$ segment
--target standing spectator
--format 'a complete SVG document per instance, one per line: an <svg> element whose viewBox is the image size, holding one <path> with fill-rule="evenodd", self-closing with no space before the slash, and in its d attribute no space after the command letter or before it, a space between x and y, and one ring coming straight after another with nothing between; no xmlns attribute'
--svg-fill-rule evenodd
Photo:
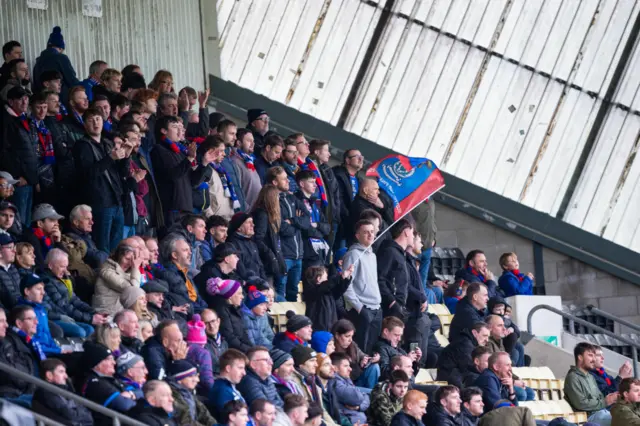
<svg viewBox="0 0 640 426"><path fill-rule="evenodd" d="M87 265L95 269L99 269L108 258L108 253L98 249L92 238L91 233L94 225L92 209L89 205L81 204L74 207L69 215L70 229L64 234L72 239L78 241L83 241L88 249L83 259Z"/></svg>
<svg viewBox="0 0 640 426"><path fill-rule="evenodd" d="M296 176L298 190L294 194L297 198L304 206L310 217L310 227L301 231L303 239L303 249L304 253L302 269L305 271L311 266L320 266L329 263L330 247L328 242L331 232L331 226L322 210L318 207L319 201L314 195L317 189L317 179L311 170L301 170Z"/></svg>
<svg viewBox="0 0 640 426"><path fill-rule="evenodd" d="M303 133L297 133L287 137L284 142L284 147L279 164L285 171L289 180L290 192L295 193L298 189L296 179L296 175L300 170L298 164L297 138L304 138Z"/></svg>
<svg viewBox="0 0 640 426"><path fill-rule="evenodd" d="M315 139L310 142L309 146L311 162L307 159L306 165L308 170L312 171L315 175L318 189L318 197L320 198L322 209L328 222L329 222L331 231L328 240L331 247L333 246L338 227L340 223L341 215L340 197L337 179L328 164L331 156L329 148L331 143L326 140L321 140Z"/></svg>
<svg viewBox="0 0 640 426"><path fill-rule="evenodd" d="M262 109L256 108L247 110L247 118L248 123L246 128L252 132L255 144L255 152L259 155L266 144L265 137L269 131L270 118L267 113L267 112Z"/></svg>
<svg viewBox="0 0 640 426"><path fill-rule="evenodd" d="M633 370L628 360L619 369L617 377L614 378L607 373L604 368L604 357L603 348L600 346L594 345L594 352L595 356L594 367L590 372L594 377L602 394L605 396L617 392L623 379L629 378L633 376Z"/></svg>
<svg viewBox="0 0 640 426"><path fill-rule="evenodd" d="M504 352L495 352L489 357L488 368L482 372L476 381L475 386L482 390L485 413L492 410L500 400L507 400L517 405L518 399L514 389L513 378L511 367L512 362L508 353Z"/></svg>
<svg viewBox="0 0 640 426"><path fill-rule="evenodd" d="M95 98L99 95L104 96L108 99L111 105L119 94L122 84L122 74L118 70L111 68L106 68L100 75L100 84L92 86L93 98ZM116 109L112 104L112 110Z"/></svg>
<svg viewBox="0 0 640 426"><path fill-rule="evenodd" d="M79 85L80 81L76 78L76 73L69 59L64 53L66 45L60 27L56 25L50 35L47 43L47 47L36 60L33 73L34 75L34 88L37 92L42 90L42 86L39 79L42 72L49 70L57 70L62 76L62 88L61 90L63 103L67 103L65 95L71 87Z"/></svg>
<svg viewBox="0 0 640 426"><path fill-rule="evenodd" d="M155 331L155 335L147 340L142 349L141 354L149 371L148 380L163 380L167 374L168 368L171 361L183 360L187 357L188 349L188 344L183 340L183 335L176 321L171 320L167 320L160 323Z"/></svg>
<svg viewBox="0 0 640 426"><path fill-rule="evenodd" d="M248 362L247 356L243 353L234 349L230 349L222 355L220 362L220 376L216 380L209 396L208 403L208 407L212 415L219 418L225 405L230 401L239 401L246 403L244 398L240 392L235 388L242 380L246 374L246 366Z"/></svg>
<svg viewBox="0 0 640 426"><path fill-rule="evenodd" d="M382 300L378 284L377 259L371 248L376 235L374 223L364 220L357 222L354 229L356 240L344 257L343 264L343 269L354 265L353 277L350 285L344 294L345 303L350 320L356 326L356 330L360 330L355 337L358 346L366 353L370 353L373 346L380 333L383 314L380 306Z"/></svg>
<svg viewBox="0 0 640 426"><path fill-rule="evenodd" d="M222 321L220 330L223 336L227 341L230 348L236 349L246 353L253 346L242 318L241 309L242 301L244 297L242 290L241 283L233 280L224 280L220 278L211 278L206 281L206 291L213 297L210 304L216 311L219 315Z"/></svg>
<svg viewBox="0 0 640 426"><path fill-rule="evenodd" d="M284 404L276 389L275 385L270 379L272 371L273 362L267 348L259 345L253 347L247 352L248 362L248 366L246 374L238 386L238 389L242 394L250 406L256 399L264 399L270 401L279 408L282 408Z"/></svg>
<svg viewBox="0 0 640 426"><path fill-rule="evenodd" d="M391 373L389 380L377 384L371 393L370 399L371 403L367 411L367 423L371 426L389 426L394 415L402 409L403 398L407 394L409 386L410 380L406 373L400 370L396 370Z"/></svg>
<svg viewBox="0 0 640 426"><path fill-rule="evenodd" d="M495 276L488 268L487 260L484 252L480 250L472 250L467 255L465 259L465 267L458 270L455 275L455 279L462 279L470 283L477 282L485 284L490 298L498 295L498 286L495 280Z"/></svg>
<svg viewBox="0 0 640 426"><path fill-rule="evenodd" d="M619 391L620 399L611 408L612 421L610 426L637 426L640 422L640 380L630 377L622 380L620 384Z"/></svg>
<svg viewBox="0 0 640 426"><path fill-rule="evenodd" d="M365 413L370 405L369 393L364 393L355 386L350 377L351 373L350 359L345 353L335 353L331 355L331 360L336 373L335 378L331 380L329 385L335 392L340 409L340 414L345 416L350 420L352 424L361 423L366 423L366 417Z"/></svg>
<svg viewBox="0 0 640 426"><path fill-rule="evenodd" d="M84 88L90 102L93 100L93 87L98 86L102 84L101 77L104 71L108 68L108 64L101 60L96 60L90 64L89 69L89 75L86 79L81 82L81 84Z"/></svg>
<svg viewBox="0 0 640 426"><path fill-rule="evenodd" d="M428 299L425 288L422 284L417 264L418 260L415 256L420 254L422 249L422 239L420 234L414 228L413 236L410 240L405 250L405 256L406 266L409 278L409 282L407 290L407 310L409 314L407 322L407 329L409 332L404 336L406 345L408 350L411 343L417 343L423 352L423 357L420 361L420 365L426 364L428 357L429 336L431 333L431 321L427 313ZM430 363L435 363L433 355Z"/></svg>
<svg viewBox="0 0 640 426"><path fill-rule="evenodd" d="M254 346L262 346L271 349L274 336L273 332L266 317L268 301L264 294L258 291L255 286L249 286L247 290L247 296L244 303L241 308L241 313L245 328L247 331L249 339Z"/></svg>
<svg viewBox="0 0 640 426"><path fill-rule="evenodd" d="M303 299L306 304L306 315L313 323L316 330L329 331L338 319L336 300L342 297L347 288L351 285L351 278L355 267L351 265L339 275L329 278L327 270L324 266L311 266L305 270L305 275L303 281Z"/></svg>
<svg viewBox="0 0 640 426"><path fill-rule="evenodd" d="M484 404L482 398L482 391L478 388L472 386L463 389L460 396L462 401L461 412L459 418L459 426L477 426L480 418L483 414L484 410Z"/></svg>
<svg viewBox="0 0 640 426"><path fill-rule="evenodd" d="M221 165L229 176L240 206L240 211L245 211L251 207L246 205L245 199L238 169L240 165L235 162L234 158L239 156L237 155L234 147L237 140L237 125L231 120L224 119L217 124L217 135L221 137L224 141L225 147L225 155L222 161Z"/></svg>
<svg viewBox="0 0 640 426"><path fill-rule="evenodd" d="M169 93L174 93L173 84L173 76L169 71L165 70L158 70L149 84L148 88L156 91L160 94Z"/></svg>
<svg viewBox="0 0 640 426"><path fill-rule="evenodd" d="M220 356L229 349L228 344L219 331L220 325L220 318L214 310L208 308L203 310L201 314L202 320L205 325L205 329L207 340L205 347L208 351L211 357L212 363L212 369L214 376L218 376L220 373Z"/></svg>
<svg viewBox="0 0 640 426"><path fill-rule="evenodd" d="M269 134L265 139L264 145L261 150L257 151L256 157L254 162L254 166L260 178L262 184L271 183L267 178L267 170L277 165L276 162L281 156L284 149L284 141L278 134ZM286 173L283 171L286 179Z"/></svg>
<svg viewBox="0 0 640 426"><path fill-rule="evenodd" d="M213 215L206 219L206 227L207 233L205 238L200 245L200 253L204 262L207 262L213 258L214 250L216 246L225 242L227 237L229 222L220 216Z"/></svg>
<svg viewBox="0 0 640 426"><path fill-rule="evenodd" d="M378 277L382 302L383 312L385 316L394 316L404 321L407 321L410 313L407 308L407 301L410 278L408 267L405 255L405 251L409 244L413 242L413 228L410 222L403 218L398 221L390 230L392 240L384 242L381 246L377 254L378 260Z"/></svg>
<svg viewBox="0 0 640 426"><path fill-rule="evenodd" d="M443 283L440 279L429 283L428 279L432 252L435 242L437 229L435 219L435 202L429 200L420 204L410 213L415 221L415 228L421 235L424 246L422 250L419 254L420 274L423 286L429 297L432 291L434 296L433 300L429 300L430 304L442 303L443 297Z"/></svg>
<svg viewBox="0 0 640 426"><path fill-rule="evenodd" d="M388 226L388 219L384 219L385 207L380 197L380 189L376 180L371 178L365 178L360 183L358 194L352 202L349 214L349 223L352 225L348 228L354 229L357 222L362 219L361 214L367 210L372 210L380 215L380 222L377 236L379 232L385 231ZM347 235L347 244L351 244L354 239L354 235Z"/></svg>
<svg viewBox="0 0 640 426"><path fill-rule="evenodd" d="M187 324L188 331L186 340L189 347L187 355L187 360L198 366L199 380L197 387L198 395L206 398L213 385L214 381L211 356L205 346L207 342L207 337L205 331L205 325L201 320L200 315L195 314Z"/></svg>
<svg viewBox="0 0 640 426"><path fill-rule="evenodd" d="M15 306L20 295L20 282L21 278L18 270L14 263L16 256L16 246L13 237L5 232L0 232L0 303L4 309L11 309Z"/></svg>
<svg viewBox="0 0 640 426"><path fill-rule="evenodd" d="M170 116L175 117L183 126L183 123L178 116L178 96L174 93L160 93L158 99L157 117L161 118L165 116Z"/></svg>
<svg viewBox="0 0 640 426"><path fill-rule="evenodd" d="M260 257L258 246L254 240L255 232L254 220L248 213L240 212L233 216L229 225L229 235L226 240L238 250L238 274L245 279L249 280L249 277L256 276L264 280L268 278Z"/></svg>
<svg viewBox="0 0 640 426"><path fill-rule="evenodd" d="M49 326L49 319L55 320L61 318L53 312L49 316L47 307L44 302L45 296L44 280L36 274L24 276L21 280L20 287L22 296L17 301L18 305L26 305L32 308L36 315L36 332L33 339L39 343L42 350L43 354L61 354L61 349L53 338Z"/></svg>
<svg viewBox="0 0 640 426"><path fill-rule="evenodd" d="M392 418L390 426L423 426L421 419L426 413L427 401L428 399L426 394L416 390L410 390L405 396L403 400L403 409Z"/></svg>
<svg viewBox="0 0 640 426"><path fill-rule="evenodd" d="M194 393L199 381L198 370L194 364L188 361L173 361L169 367L169 379L168 383L171 388L174 402L174 411L172 417L181 425L188 425L202 426L213 425L217 423L211 415L205 405L198 399Z"/></svg>
<svg viewBox="0 0 640 426"><path fill-rule="evenodd" d="M136 404L130 411L130 416L143 423L150 425L155 425L178 426L172 416L174 409L174 402L171 389L167 383L157 380L152 380L143 386L144 399L138 400Z"/></svg>
<svg viewBox="0 0 640 426"><path fill-rule="evenodd" d="M2 147L2 158L1 162L3 170L7 171L19 181L15 186L15 191L12 199L18 210L18 214L25 225L31 225L31 211L33 203L33 194L34 188L37 183L37 169L38 159L36 151L37 141L37 133L35 127L31 125L26 114L29 101L29 94L20 87L15 87L7 92L7 105L4 106L1 119L2 131L0 138L3 142Z"/></svg>
<svg viewBox="0 0 640 426"><path fill-rule="evenodd" d="M466 296L458 302L456 309L456 313L450 326L449 339L452 342L459 338L464 329L470 329L476 323L483 322L486 315L487 302L489 298L487 288L484 284L477 282L473 282L468 286Z"/></svg>
<svg viewBox="0 0 640 426"><path fill-rule="evenodd" d="M211 180L208 182L211 205L204 212L208 218L213 215L221 216L227 220L230 220L234 213L240 210L241 206L231 175L222 164L225 157L225 147L224 140L219 136L208 136L207 139L210 149L214 150L213 161L208 165L214 170L211 174Z"/></svg>
<svg viewBox="0 0 640 426"><path fill-rule="evenodd" d="M311 321L307 316L293 314L293 311L288 311L286 315L288 320L286 326L286 331L276 334L273 340L273 347L289 353L297 346L309 346L313 331Z"/></svg>
<svg viewBox="0 0 640 426"><path fill-rule="evenodd" d="M380 355L376 354L372 357L369 356L360 349L358 345L353 339L355 331L355 326L348 320L344 319L340 319L333 326L332 331L334 338L336 352L342 352L348 355L350 360L350 364L352 369L351 378L357 386L372 389L378 382L380 375L380 367L379 365Z"/></svg>
<svg viewBox="0 0 640 426"><path fill-rule="evenodd" d="M501 254L499 261L500 265L503 270L502 274L498 281L500 288L504 293L505 297L509 297L517 295L533 295L533 281L534 277L531 272L527 273L526 275L520 272L518 258L516 254L512 252Z"/></svg>
<svg viewBox="0 0 640 426"><path fill-rule="evenodd" d="M337 245L333 249L335 250L346 245L346 241L352 239L348 236L349 214L352 203L359 191L360 184L357 174L363 168L364 158L359 150L355 149L349 149L344 152L342 165L333 166L333 172L335 176L340 198L340 224L338 234L336 241Z"/></svg>
<svg viewBox="0 0 640 426"><path fill-rule="evenodd" d="M240 281L241 279L237 273L237 269L239 262L238 254L236 248L232 245L228 243L224 243L217 246L215 250L213 259L206 263L202 267L202 271L196 276L195 283L204 295L205 300L210 304L214 303L211 295L206 290L208 280L212 278L218 278L226 280L231 280Z"/></svg>
<svg viewBox="0 0 640 426"><path fill-rule="evenodd" d="M23 52L22 45L18 41L12 40L3 44L2 50L3 58L4 62L0 68L0 79L5 74L9 72L9 68L8 64L14 59L18 59L23 58Z"/></svg>
<svg viewBox="0 0 640 426"><path fill-rule="evenodd" d="M262 184L261 178L257 171L255 166L254 143L253 134L247 129L237 129L237 135L236 150L233 159L238 175L238 181L245 199L245 209L251 211L258 197Z"/></svg>
<svg viewBox="0 0 640 426"><path fill-rule="evenodd" d="M81 139L85 137L86 131L83 117L85 112L89 109L89 101L84 89L82 86L74 86L69 92L69 114L63 118L62 122L66 128L67 134L66 142L68 149L73 149L74 145Z"/></svg>
<svg viewBox="0 0 640 426"><path fill-rule="evenodd" d="M143 343L138 337L140 332L140 327L139 320L134 311L126 309L119 312L114 316L113 321L118 327L121 333L121 346L128 352L140 355L142 349Z"/></svg>
<svg viewBox="0 0 640 426"><path fill-rule="evenodd" d="M463 378L474 365L474 361L472 358L474 348L481 346L487 346L490 336L490 326L483 322L478 322L470 329L465 329L460 337L446 347L438 358L437 368L438 372L437 381L446 381L451 384L461 387L463 383ZM477 372L482 373L482 371Z"/></svg>
<svg viewBox="0 0 640 426"><path fill-rule="evenodd" d="M144 76L139 73L135 72L131 72L127 74L122 73L123 79L122 78L121 94L131 101L140 90L145 90L147 86L145 81Z"/></svg>
<svg viewBox="0 0 640 426"><path fill-rule="evenodd" d="M139 267L142 261L142 257L136 254L135 248L122 242L115 250L111 256L100 269L96 283L93 298L92 305L97 311L106 312L111 316L124 308L119 300L122 293L126 287L140 285L140 276Z"/></svg>
<svg viewBox="0 0 640 426"><path fill-rule="evenodd" d="M17 87L21 88L27 92L30 97L32 92L28 88L30 80L29 68L24 59L21 58L12 60L8 65L9 69L9 73L4 76L3 77L0 82L0 99L6 102L8 99L8 92L12 89Z"/></svg>
<svg viewBox="0 0 640 426"><path fill-rule="evenodd" d="M458 426L458 417L461 411L461 401L459 389L456 386L448 385L439 388L435 393L433 402L428 407L427 413L425 417L427 424L434 424L440 426Z"/></svg>

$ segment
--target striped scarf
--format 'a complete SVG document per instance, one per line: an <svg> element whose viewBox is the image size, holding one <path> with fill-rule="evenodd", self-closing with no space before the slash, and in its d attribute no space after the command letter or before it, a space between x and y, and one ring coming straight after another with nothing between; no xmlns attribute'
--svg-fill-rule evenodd
<svg viewBox="0 0 640 426"><path fill-rule="evenodd" d="M40 362L47 359L47 358L39 342L35 340L29 336L23 331L15 326L12 326L11 329L21 338L28 344L38 357Z"/></svg>
<svg viewBox="0 0 640 426"><path fill-rule="evenodd" d="M39 228L32 228L32 233L33 231L34 236L40 240L42 244L42 253L46 258L46 256L53 246L52 241L49 237L45 235L43 230Z"/></svg>
<svg viewBox="0 0 640 426"><path fill-rule="evenodd" d="M240 210L240 204L238 200L237 194L235 192L231 179L229 175L221 164L212 163L211 165L218 174L221 180L224 190L225 196L231 199L233 203L233 210Z"/></svg>
<svg viewBox="0 0 640 426"><path fill-rule="evenodd" d="M44 164L51 165L55 164L55 156L53 144L52 136L49 130L45 125L44 120L38 121L32 115L32 120L35 124L41 149L42 160Z"/></svg>
<svg viewBox="0 0 640 426"><path fill-rule="evenodd" d="M161 136L161 141L167 144L171 150L175 153L182 153L186 156L188 153L186 146L179 142L174 142L169 139L165 136Z"/></svg>
<svg viewBox="0 0 640 426"><path fill-rule="evenodd" d="M299 157L298 160L298 164L301 169L305 170L309 170L314 173L319 193L319 197L321 200L322 207L328 207L328 202L322 178L318 169L315 164L311 158L307 157L304 163Z"/></svg>
<svg viewBox="0 0 640 426"><path fill-rule="evenodd" d="M245 153L240 149L238 147L237 152L241 158L244 162L246 167L251 171L255 172L256 170L254 165L255 157L253 154L247 154Z"/></svg>

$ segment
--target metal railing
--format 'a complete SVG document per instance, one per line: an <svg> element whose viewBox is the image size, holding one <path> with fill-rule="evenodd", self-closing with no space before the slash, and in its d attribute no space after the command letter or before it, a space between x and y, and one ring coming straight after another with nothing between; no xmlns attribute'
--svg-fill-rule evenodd
<svg viewBox="0 0 640 426"><path fill-rule="evenodd" d="M557 314L564 318L565 318L574 323L576 323L600 333L613 338L631 347L632 353L632 362L634 373L634 377L638 378L640 373L638 369L638 349L640 349L640 345L632 340L621 337L607 330L582 319L551 306L545 304L541 304L531 309L527 317L527 329L530 334L534 335L532 331L532 322L533 314L539 310L547 310Z"/></svg>
<svg viewBox="0 0 640 426"><path fill-rule="evenodd" d="M640 326L604 311L601 310L592 305L588 305L586 309L591 313L597 315L601 316L605 318L613 321L625 326L638 332L640 332Z"/></svg>
<svg viewBox="0 0 640 426"><path fill-rule="evenodd" d="M113 419L113 426L120 426L121 424L135 426L145 426L145 424L135 420L123 414L117 412L66 390L60 388L47 382L16 369L0 361L0 372L8 374L41 388L76 402L90 409ZM34 412L34 416L39 423L54 424L51 420Z"/></svg>
<svg viewBox="0 0 640 426"><path fill-rule="evenodd" d="M42 415L34 412L30 411L30 414L33 416L37 426L46 426L44 425L53 426L65 426L64 424L60 423Z"/></svg>

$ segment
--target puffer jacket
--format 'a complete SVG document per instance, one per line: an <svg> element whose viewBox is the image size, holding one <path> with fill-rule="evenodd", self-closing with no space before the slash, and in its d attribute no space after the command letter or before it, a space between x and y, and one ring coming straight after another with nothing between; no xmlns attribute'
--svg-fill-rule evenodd
<svg viewBox="0 0 640 426"><path fill-rule="evenodd" d="M31 376L36 375L36 361L38 357L28 344L16 333L12 329L8 329L5 337L0 343L0 361L18 370ZM0 396L8 398L14 398L24 394L31 394L35 391L35 386L8 374L2 374L0 377Z"/></svg>
<svg viewBox="0 0 640 426"><path fill-rule="evenodd" d="M388 382L382 382L377 384L371 392L369 409L366 411L367 417L367 422L369 426L389 426L394 415L402 410L403 402L402 398L397 398L391 394L390 390L391 384Z"/></svg>
<svg viewBox="0 0 640 426"><path fill-rule="evenodd" d="M206 406L190 391L180 384L170 380L169 384L171 388L174 401L174 410L171 417L180 425L203 426L212 426L218 423L209 412Z"/></svg>
<svg viewBox="0 0 640 426"><path fill-rule="evenodd" d="M33 411L46 416L61 423L71 426L93 426L94 422L90 410L84 406L79 404L73 400L66 398L38 387L33 396L32 407ZM67 391L73 392L73 390L67 386L53 385Z"/></svg>
<svg viewBox="0 0 640 426"><path fill-rule="evenodd" d="M461 336L464 329L471 329L477 322L483 322L486 314L486 310L477 310L471 303L468 297L466 296L458 302L456 309L456 313L453 318L450 326L449 339L452 342L456 340Z"/></svg>
<svg viewBox="0 0 640 426"><path fill-rule="evenodd" d="M349 378L344 378L337 374L328 383L328 388L335 392L339 406L340 414L345 416L350 420L352 424L360 423L362 424L366 423L366 417L365 413L370 405L370 396L360 391ZM348 407L358 407L357 411Z"/></svg>
<svg viewBox="0 0 640 426"><path fill-rule="evenodd" d="M213 304L212 308L217 312L221 320L220 331L224 339L228 342L229 348L236 349L246 353L253 345L250 339L242 317L240 307L236 307L229 304L226 300L219 296L217 296L212 299Z"/></svg>
<svg viewBox="0 0 640 426"><path fill-rule="evenodd" d="M212 367L211 355L206 348L199 344L190 343L187 355L187 360L196 365L200 376L200 381L196 389L197 393L203 397L207 397L214 382L214 377Z"/></svg>
<svg viewBox="0 0 640 426"><path fill-rule="evenodd" d="M83 301L74 293L70 295L65 283L53 275L49 269L41 276L48 279L45 282L45 291L50 298L53 304L53 311L63 315L67 315L76 321L88 324L92 324L93 316L96 312L93 308Z"/></svg>
<svg viewBox="0 0 640 426"><path fill-rule="evenodd" d="M612 417L611 426L640 426L640 403L632 403L625 401L619 401L612 406L610 410Z"/></svg>
<svg viewBox="0 0 640 426"><path fill-rule="evenodd" d="M302 239L302 230L307 230L311 227L310 216L308 211L304 204L292 194L284 193L280 193L279 202L280 200L281 221L279 234L281 239L282 251L284 258L290 260L298 260L303 258L304 252L304 243Z"/></svg>
<svg viewBox="0 0 640 426"><path fill-rule="evenodd" d="M373 353L380 353L380 359L379 363L381 371L381 376L383 379L387 379L391 371L391 360L394 356L401 355L407 356L407 354L400 346L396 347L397 348L392 347L389 341L381 337L379 337L373 348Z"/></svg>
<svg viewBox="0 0 640 426"><path fill-rule="evenodd" d="M165 349L159 337L157 336L153 336L146 341L141 351L141 355L143 358L148 371L148 380L162 380L165 378L167 371L166 367L171 361L170 353Z"/></svg>
<svg viewBox="0 0 640 426"><path fill-rule="evenodd" d="M92 305L97 311L104 312L114 315L123 309L120 299L122 292L128 287L139 287L141 278L139 270L133 267L129 272L125 272L119 264L112 259L108 259L100 269L98 278L96 282Z"/></svg>
<svg viewBox="0 0 640 426"><path fill-rule="evenodd" d="M92 238L90 233L85 233L76 229L72 227L66 234L67 235L74 240L79 240L83 241L86 245L87 251L83 259L88 265L95 269L100 268L105 261L106 261L108 257L107 253L98 250L96 245Z"/></svg>
<svg viewBox="0 0 640 426"><path fill-rule="evenodd" d="M274 336L274 332L269 325L267 314L260 317L254 314L246 305L242 305L241 309L241 313L243 321L249 337L254 346L264 346L271 349Z"/></svg>
<svg viewBox="0 0 640 426"><path fill-rule="evenodd" d="M12 264L7 268L0 267L0 302L5 309L10 310L16 305L17 300L20 296L20 282L21 278L18 270L14 264Z"/></svg>
<svg viewBox="0 0 640 426"><path fill-rule="evenodd" d="M242 394L246 400L247 405L251 405L256 399L264 399L273 403L277 407L281 409L284 407L284 403L277 391L275 385L269 376L265 381L261 379L251 368L247 368L247 373L240 383L238 384L237 388Z"/></svg>
<svg viewBox="0 0 640 426"><path fill-rule="evenodd" d="M207 335L207 343L204 348L210 353L212 362L212 368L213 374L217 377L220 373L220 362L219 364L220 356L229 348L226 340L219 334L219 343L211 336Z"/></svg>
<svg viewBox="0 0 640 426"><path fill-rule="evenodd" d="M257 276L263 279L267 280L267 275L259 254L258 246L253 239L242 235L236 232L232 235L228 236L226 242L234 245L239 252L239 261L237 266L238 270L238 275L245 280L250 280L252 276Z"/></svg>

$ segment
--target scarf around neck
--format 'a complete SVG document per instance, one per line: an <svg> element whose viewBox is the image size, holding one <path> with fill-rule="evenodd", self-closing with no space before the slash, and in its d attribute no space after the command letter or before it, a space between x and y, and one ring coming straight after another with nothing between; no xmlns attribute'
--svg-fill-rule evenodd
<svg viewBox="0 0 640 426"><path fill-rule="evenodd" d="M233 184L229 175L225 169L221 164L213 163L211 165L218 175L221 180L224 190L224 195L232 200L233 208L236 211L240 209L240 204L236 193L233 187Z"/></svg>
<svg viewBox="0 0 640 426"><path fill-rule="evenodd" d="M51 133L44 123L44 120L39 121L34 117L32 115L32 120L36 127L38 137L40 145L41 151L41 158L44 164L48 164L50 165L55 164L55 154L54 150L52 137Z"/></svg>
<svg viewBox="0 0 640 426"><path fill-rule="evenodd" d="M304 162L298 157L298 166L304 170L309 170L314 173L322 206L324 207L328 206L328 202L327 197L325 190L323 181L318 168L317 169L316 165L310 157L308 156Z"/></svg>
<svg viewBox="0 0 640 426"><path fill-rule="evenodd" d="M244 153L239 147L236 151L241 158L244 162L247 169L251 171L256 172L255 165L254 166L255 156L251 154Z"/></svg>
<svg viewBox="0 0 640 426"><path fill-rule="evenodd" d="M34 339L26 334L26 333L15 326L10 327L20 338L26 342L29 346L36 354L39 358L40 361L46 360L47 358L39 342Z"/></svg>
<svg viewBox="0 0 640 426"><path fill-rule="evenodd" d="M612 385L612 381L610 376L608 375L604 369L605 368L598 368L600 369L595 369L596 374L597 374L604 379L608 387Z"/></svg>
<svg viewBox="0 0 640 426"><path fill-rule="evenodd" d="M176 142L172 141L165 136L161 136L161 141L168 145L168 146L172 152L177 153L183 153L186 157L188 152L185 145L179 142Z"/></svg>
<svg viewBox="0 0 640 426"><path fill-rule="evenodd" d="M482 283L484 283L486 282L486 278L479 272L474 268L468 267L467 266L467 271L468 271L472 274L480 279Z"/></svg>
<svg viewBox="0 0 640 426"><path fill-rule="evenodd" d="M515 269L511 271L516 277L520 282L522 282L524 278L524 274L521 274L519 270L520 269Z"/></svg>
<svg viewBox="0 0 640 426"><path fill-rule="evenodd" d="M35 236L39 239L42 244L42 252L43 256L47 256L46 255L52 247L53 246L51 238L45 235L42 229L38 228L32 228L32 231L34 235Z"/></svg>

